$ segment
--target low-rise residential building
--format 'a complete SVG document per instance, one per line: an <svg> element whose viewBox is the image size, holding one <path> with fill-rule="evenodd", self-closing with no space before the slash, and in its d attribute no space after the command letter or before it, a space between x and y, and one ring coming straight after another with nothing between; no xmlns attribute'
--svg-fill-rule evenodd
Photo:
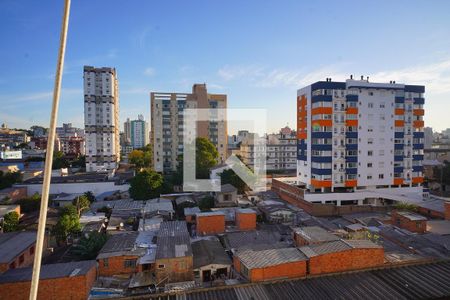
<svg viewBox="0 0 450 300"><path fill-rule="evenodd" d="M139 258L145 254L145 249L136 247L136 240L138 236L138 232L127 232L125 233L112 235L108 240L100 251L96 259L98 263L98 270L99 276L128 275L133 275L131 274L141 271L137 262Z"/></svg>
<svg viewBox="0 0 450 300"><path fill-rule="evenodd" d="M163 216L170 220L171 219L172 219L175 212L173 206L172 201L168 199L160 198L156 198L154 199L148 200L146 201L143 210L144 208L144 214L147 218L155 216Z"/></svg>
<svg viewBox="0 0 450 300"><path fill-rule="evenodd" d="M237 226L239 230L255 230L256 228L256 221L257 217L256 215L256 211L252 209L237 209L235 212L235 218L236 226Z"/></svg>
<svg viewBox="0 0 450 300"><path fill-rule="evenodd" d="M96 262L93 260L42 265L40 275L37 299L41 300L54 299L88 299L92 287L96 279L97 273ZM0 275L0 299L28 299L30 292L32 273L32 267L26 268L14 269Z"/></svg>
<svg viewBox="0 0 450 300"><path fill-rule="evenodd" d="M33 262L35 252L36 236L36 232L28 231L24 231L22 232L13 232L0 234L0 273L4 272L10 269L22 268L31 265Z"/></svg>
<svg viewBox="0 0 450 300"><path fill-rule="evenodd" d="M307 257L296 248L282 248L278 249L271 249L259 251L247 250L238 252L234 257L234 265L235 269L251 282L266 281L280 279L284 279L305 277L307 273Z"/></svg>
<svg viewBox="0 0 450 300"><path fill-rule="evenodd" d="M319 244L339 240L340 238L334 234L330 233L321 227L315 226L309 226L307 227L299 227L293 229L293 239L297 247L308 245Z"/></svg>
<svg viewBox="0 0 450 300"><path fill-rule="evenodd" d="M421 233L425 233L427 225L427 218L419 214L405 211L397 211L395 210L391 212L392 224L401 228L406 229L412 232Z"/></svg>
<svg viewBox="0 0 450 300"><path fill-rule="evenodd" d="M6 214L13 212L16 212L19 216L19 218L21 214L20 205L16 205L12 204L14 205L0 205L0 224Z"/></svg>
<svg viewBox="0 0 450 300"><path fill-rule="evenodd" d="M221 191L215 193L215 199L216 197L215 206L218 207L228 207L237 206L237 190L233 185L229 184L226 184L221 186Z"/></svg>
<svg viewBox="0 0 450 300"><path fill-rule="evenodd" d="M157 246L155 260L155 273L156 281L160 284L189 281L193 281L193 256L189 234L187 230L186 222L182 221L169 221L161 223L161 225L157 237Z"/></svg>
<svg viewBox="0 0 450 300"><path fill-rule="evenodd" d="M289 223L293 221L294 217L295 214L293 210L288 207L284 205L262 205L258 207L261 212L266 220L272 223Z"/></svg>
<svg viewBox="0 0 450 300"><path fill-rule="evenodd" d="M229 276L232 263L231 260L218 240L200 240L192 243L193 259L193 267L195 280L201 282L206 282L213 281L216 279L225 279Z"/></svg>
<svg viewBox="0 0 450 300"><path fill-rule="evenodd" d="M75 199L84 195L84 193L59 193L52 201L53 205L57 207L63 207L69 205L71 205Z"/></svg>
<svg viewBox="0 0 450 300"><path fill-rule="evenodd" d="M198 235L206 235L223 233L225 230L225 213L218 211L213 212L202 212L196 214L196 231Z"/></svg>
<svg viewBox="0 0 450 300"><path fill-rule="evenodd" d="M316 275L341 272L378 267L383 265L384 261L384 251L383 247L368 240L340 240L326 243L310 245L301 247L299 249L308 259L308 271L310 275Z"/></svg>

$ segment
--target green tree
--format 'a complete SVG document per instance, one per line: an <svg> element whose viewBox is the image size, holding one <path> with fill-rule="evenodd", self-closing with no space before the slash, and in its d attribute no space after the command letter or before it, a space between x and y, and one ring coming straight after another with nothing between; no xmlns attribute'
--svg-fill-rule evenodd
<svg viewBox="0 0 450 300"><path fill-rule="evenodd" d="M68 205L62 208L60 216L57 223L53 229L53 233L55 236L57 241L60 242L65 241L69 235L79 232L81 228L79 221L79 218L76 207L72 205Z"/></svg>
<svg viewBox="0 0 450 300"><path fill-rule="evenodd" d="M22 181L22 176L20 172L6 172L0 171L0 189L8 188L12 186L14 184Z"/></svg>
<svg viewBox="0 0 450 300"><path fill-rule="evenodd" d="M221 183L222 185L226 184L230 184L237 188L239 194L243 194L245 191L249 190L249 188L245 182L231 169L227 169L229 170L224 170L220 175L221 179Z"/></svg>
<svg viewBox="0 0 450 300"><path fill-rule="evenodd" d="M4 215L3 226L3 231L6 232L10 232L15 231L18 229L19 221L19 215L17 212L13 211Z"/></svg>
<svg viewBox="0 0 450 300"><path fill-rule="evenodd" d="M27 213L28 213L39 210L40 206L41 198L40 194L36 192L36 193L29 197L24 198L17 201L19 202L16 202L20 205L21 209L22 212Z"/></svg>
<svg viewBox="0 0 450 300"><path fill-rule="evenodd" d="M53 157L53 162L52 169L58 169L65 168L69 167L69 163L65 157L64 158L64 153L61 151L55 151Z"/></svg>
<svg viewBox="0 0 450 300"><path fill-rule="evenodd" d="M418 208L416 205L410 203L404 202L398 202L394 205L395 209L402 210L410 211L415 212L419 209Z"/></svg>
<svg viewBox="0 0 450 300"><path fill-rule="evenodd" d="M214 197L210 196L207 196L203 198L199 201L199 207L201 211L210 211L212 207L213 208L215 204L215 200Z"/></svg>
<svg viewBox="0 0 450 300"><path fill-rule="evenodd" d="M84 168L86 164L86 156L82 155L81 155L76 158L76 159L71 162L72 167Z"/></svg>
<svg viewBox="0 0 450 300"><path fill-rule="evenodd" d="M87 234L82 237L77 244L72 247L71 253L76 256L81 260L91 260L96 258L99 252L106 242L107 240L107 235L102 233L94 232Z"/></svg>
<svg viewBox="0 0 450 300"><path fill-rule="evenodd" d="M88 199L90 203L96 202L95 201L96 199L94 195L91 191L88 191L83 194L88 198Z"/></svg>
<svg viewBox="0 0 450 300"><path fill-rule="evenodd" d="M81 213L86 210L89 209L91 203L86 195L82 195L74 199L72 203L75 206L77 213L78 216L81 216Z"/></svg>
<svg viewBox="0 0 450 300"><path fill-rule="evenodd" d="M162 175L152 170L146 169L140 172L131 180L129 192L131 197L136 200L145 200L154 198L159 197L163 183L163 179Z"/></svg>
<svg viewBox="0 0 450 300"><path fill-rule="evenodd" d="M128 158L128 159L130 163L135 165L137 169L148 168L152 168L152 161L153 153L152 148L150 144L148 144L148 145L140 149L136 149L129 153Z"/></svg>
<svg viewBox="0 0 450 300"><path fill-rule="evenodd" d="M219 154L214 144L213 144L207 139L202 137L196 138L196 177L199 179L209 179L210 169L216 165L217 165Z"/></svg>

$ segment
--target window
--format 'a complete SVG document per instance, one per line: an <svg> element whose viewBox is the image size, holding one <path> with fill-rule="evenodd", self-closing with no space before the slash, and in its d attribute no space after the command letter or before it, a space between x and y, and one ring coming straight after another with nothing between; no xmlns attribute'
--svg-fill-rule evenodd
<svg viewBox="0 0 450 300"><path fill-rule="evenodd" d="M369 150L368 152L368 156L373 156L373 151Z"/></svg>
<svg viewBox="0 0 450 300"><path fill-rule="evenodd" d="M385 108L385 103L383 102L380 103L380 108Z"/></svg>
<svg viewBox="0 0 450 300"><path fill-rule="evenodd" d="M108 258L104 258L103 261L103 266L106 268L110 267L109 266L109 262Z"/></svg>
<svg viewBox="0 0 450 300"><path fill-rule="evenodd" d="M372 168L373 164L371 163L367 163L367 167L370 168Z"/></svg>
<svg viewBox="0 0 450 300"><path fill-rule="evenodd" d="M368 108L373 108L373 103L368 103ZM372 94L373 94L373 93L372 92Z"/></svg>
<svg viewBox="0 0 450 300"><path fill-rule="evenodd" d="M384 179L384 174L379 174L379 179Z"/></svg>
<svg viewBox="0 0 450 300"><path fill-rule="evenodd" d="M128 259L124 260L124 268L135 268L136 266L136 259Z"/></svg>
<svg viewBox="0 0 450 300"><path fill-rule="evenodd" d="M373 92L369 92L369 96L373 96L375 94Z"/></svg>
<svg viewBox="0 0 450 300"><path fill-rule="evenodd" d="M21 256L20 254L19 260L19 264L22 264L24 261L24 254L22 254Z"/></svg>
<svg viewBox="0 0 450 300"><path fill-rule="evenodd" d="M372 175L367 175L367 179L370 180L372 179Z"/></svg>
<svg viewBox="0 0 450 300"><path fill-rule="evenodd" d="M158 267L158 269L162 269L166 267L165 266L164 264L159 264Z"/></svg>
<svg viewBox="0 0 450 300"><path fill-rule="evenodd" d="M373 138L368 138L368 144L373 144Z"/></svg>
<svg viewBox="0 0 450 300"><path fill-rule="evenodd" d="M379 156L384 156L385 153L384 150L379 150Z"/></svg>

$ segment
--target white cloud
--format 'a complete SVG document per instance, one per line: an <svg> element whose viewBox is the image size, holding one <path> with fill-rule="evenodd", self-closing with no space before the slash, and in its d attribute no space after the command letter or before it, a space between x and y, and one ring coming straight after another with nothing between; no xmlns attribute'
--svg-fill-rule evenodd
<svg viewBox="0 0 450 300"><path fill-rule="evenodd" d="M144 70L144 75L149 76L150 76L150 77L155 75L155 69L151 67L149 67Z"/></svg>
<svg viewBox="0 0 450 300"><path fill-rule="evenodd" d="M259 87L294 87L298 88L312 83L319 80L324 80L330 77L335 80L344 80L348 78L350 74L356 74L353 66L346 64L336 64L311 70L301 69L289 69L277 68L273 69L266 67L253 65L243 66L225 66L219 69L217 73L224 81L229 81L236 80L249 82L251 85ZM399 83L414 84L422 84L426 86L427 92L438 94L450 92L450 58L429 64L419 64L414 66L403 68L379 71L371 74L364 73L369 76L371 81L386 82L393 80Z"/></svg>

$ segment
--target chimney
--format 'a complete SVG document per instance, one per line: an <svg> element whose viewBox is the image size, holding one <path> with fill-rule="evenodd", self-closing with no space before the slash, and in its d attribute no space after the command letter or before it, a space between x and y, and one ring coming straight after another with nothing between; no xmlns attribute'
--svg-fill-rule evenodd
<svg viewBox="0 0 450 300"><path fill-rule="evenodd" d="M353 80L353 75L350 75L350 79Z"/></svg>
<svg viewBox="0 0 450 300"><path fill-rule="evenodd" d="M367 82L369 82L369 76L367 76Z"/></svg>
<svg viewBox="0 0 450 300"><path fill-rule="evenodd" d="M361 80L364 80L364 77L365 76L361 75Z"/></svg>

